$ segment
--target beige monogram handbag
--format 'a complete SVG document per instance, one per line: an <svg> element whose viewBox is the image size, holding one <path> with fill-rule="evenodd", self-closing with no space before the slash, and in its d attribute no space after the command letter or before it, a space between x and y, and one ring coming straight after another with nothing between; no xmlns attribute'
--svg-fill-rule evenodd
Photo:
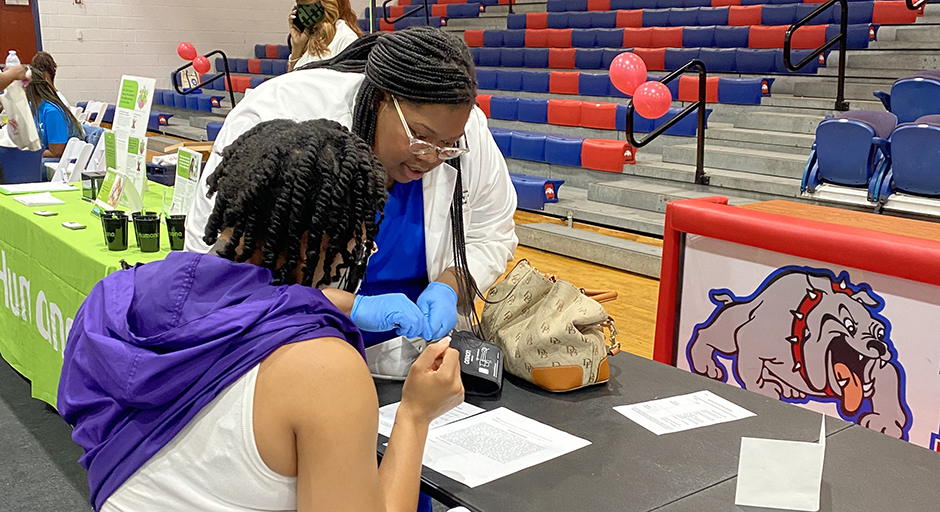
<svg viewBox="0 0 940 512"><path fill-rule="evenodd" d="M485 339L499 346L503 350L505 370L550 391L561 392L606 382L610 375L607 357L619 352L616 327L602 305L589 294L603 301L616 299L616 292L593 292L577 288L568 282L544 275L522 259L505 279L489 289L481 319L481 328ZM609 343L605 336L605 327L610 330Z"/></svg>

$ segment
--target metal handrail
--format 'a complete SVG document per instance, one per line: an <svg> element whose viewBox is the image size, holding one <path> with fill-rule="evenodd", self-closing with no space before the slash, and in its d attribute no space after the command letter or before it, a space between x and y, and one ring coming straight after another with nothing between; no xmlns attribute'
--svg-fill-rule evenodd
<svg viewBox="0 0 940 512"><path fill-rule="evenodd" d="M909 10L918 10L926 4L928 3L927 0L920 0L916 1L910 0L906 0L906 5Z"/></svg>
<svg viewBox="0 0 940 512"><path fill-rule="evenodd" d="M849 106L844 97L848 10L848 0L830 0L821 5L805 17L789 27L785 34L784 41L783 57L785 66L791 71L797 71L816 58L835 44L839 42L839 66L837 80L837 96L835 102L835 110L842 111L849 111ZM820 14L828 10L838 1L841 8L840 33L819 47L811 54L794 66L791 60L791 39L794 32Z"/></svg>
<svg viewBox="0 0 940 512"><path fill-rule="evenodd" d="M227 80L232 108L236 105L230 71L227 58L224 52L220 50L216 50L203 56L208 58L214 55L222 55L224 71L192 88L187 90L181 90L180 85L178 81L179 73L188 68L194 66L191 62L180 67L171 73L171 82L176 92L182 95L190 94L199 89L223 77Z"/></svg>
<svg viewBox="0 0 940 512"><path fill-rule="evenodd" d="M382 14L381 19L387 23L392 24L404 18L412 16L423 11L425 16L425 21L426 25L430 26L430 9L427 0L424 0L417 8L398 17L392 20L389 19L387 6L392 0L385 0L382 4ZM369 19L370 23L370 33L377 31L378 27L374 27L373 25L375 18L376 4L376 0L371 0L371 6Z"/></svg>
<svg viewBox="0 0 940 512"><path fill-rule="evenodd" d="M633 126L634 107L632 99L627 105L625 130L628 141L633 147L638 148L644 147L688 115L694 110L698 109L698 117L695 183L705 185L709 184L709 177L705 175L704 166L706 98L706 82L707 74L705 64L697 59L693 59L678 69L660 80L661 83L665 84L682 75L684 71L694 68L698 68L698 100L689 105L678 114L649 134L642 141L636 141Z"/></svg>

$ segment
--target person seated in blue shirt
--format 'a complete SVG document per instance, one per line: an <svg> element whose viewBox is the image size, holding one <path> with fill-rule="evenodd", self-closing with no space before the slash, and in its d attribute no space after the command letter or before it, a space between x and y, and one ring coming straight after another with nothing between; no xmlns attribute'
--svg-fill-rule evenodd
<svg viewBox="0 0 940 512"><path fill-rule="evenodd" d="M56 90L51 84L43 72L35 68L31 68L32 77L26 89L28 99L40 136L44 150L43 158L61 158L69 139L73 137L83 138L84 134L81 124L59 97Z"/></svg>

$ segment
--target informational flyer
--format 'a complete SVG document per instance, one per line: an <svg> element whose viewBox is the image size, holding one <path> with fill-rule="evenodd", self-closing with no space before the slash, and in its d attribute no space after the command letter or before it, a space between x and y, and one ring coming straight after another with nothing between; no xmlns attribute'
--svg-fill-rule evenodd
<svg viewBox="0 0 940 512"><path fill-rule="evenodd" d="M173 190L173 196L169 212L171 215L186 214L189 210L196 192L200 174L202 157L201 153L195 152L185 148L179 148L177 156L177 163L175 183Z"/></svg>
<svg viewBox="0 0 940 512"><path fill-rule="evenodd" d="M136 186L135 178L139 180L138 174L145 177L145 171L129 174L120 168L128 169L128 162L135 162L131 165L137 165L138 155L145 155L146 139L142 141L132 137L126 140L134 141L133 145L122 147L115 132L107 129L102 136L104 137L106 175L103 181L95 202L95 208L99 210L109 210L116 209L119 205L128 207L134 210L141 209L141 195Z"/></svg>
<svg viewBox="0 0 940 512"><path fill-rule="evenodd" d="M483 409L463 401L461 404L437 418L429 424L429 431L437 428L474 415L483 412ZM379 410L379 424L378 433L386 437L390 437L401 401L383 406Z"/></svg>
<svg viewBox="0 0 940 512"><path fill-rule="evenodd" d="M615 410L657 435L682 431L742 419L756 415L737 405L706 390L694 393L629 405L614 407Z"/></svg>
<svg viewBox="0 0 940 512"><path fill-rule="evenodd" d="M141 139L145 137L149 120L155 86L155 79L130 76L122 76L118 100L116 104L115 113L112 128L119 135Z"/></svg>

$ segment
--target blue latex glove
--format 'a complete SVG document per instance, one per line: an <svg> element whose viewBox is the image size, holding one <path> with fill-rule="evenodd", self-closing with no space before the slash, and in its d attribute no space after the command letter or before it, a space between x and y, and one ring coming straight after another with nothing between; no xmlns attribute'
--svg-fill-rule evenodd
<svg viewBox="0 0 940 512"><path fill-rule="evenodd" d="M383 332L393 330L398 334L410 338L423 337L428 328L426 319L422 312L406 295L397 293L372 296L356 296L350 317L360 330L372 332Z"/></svg>
<svg viewBox="0 0 940 512"><path fill-rule="evenodd" d="M442 338L451 332L456 326L458 318L457 311L458 295L449 285L438 282L431 282L417 299L416 304L425 317L429 328L424 337L428 340L436 340Z"/></svg>

